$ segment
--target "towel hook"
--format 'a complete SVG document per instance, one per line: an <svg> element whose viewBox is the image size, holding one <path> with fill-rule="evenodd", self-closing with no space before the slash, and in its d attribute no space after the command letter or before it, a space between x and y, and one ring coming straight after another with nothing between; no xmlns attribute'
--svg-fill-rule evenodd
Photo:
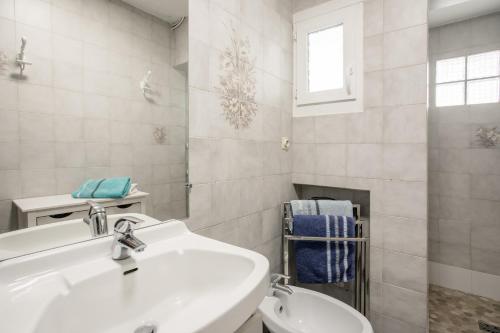
<svg viewBox="0 0 500 333"><path fill-rule="evenodd" d="M16 63L17 65L20 69L20 76L23 76L23 73L27 65L32 65L32 63L25 60L25 50L27 43L27 38L23 36L21 39L21 43L20 52L17 54L16 59Z"/></svg>

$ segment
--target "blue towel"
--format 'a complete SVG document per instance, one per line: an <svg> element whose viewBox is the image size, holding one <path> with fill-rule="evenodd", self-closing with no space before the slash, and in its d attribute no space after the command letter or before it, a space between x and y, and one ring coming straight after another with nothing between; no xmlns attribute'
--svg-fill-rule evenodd
<svg viewBox="0 0 500 333"><path fill-rule="evenodd" d="M115 178L90 179L83 183L80 188L72 193L73 198L122 198L126 197L129 193L131 184L131 177L113 177Z"/></svg>
<svg viewBox="0 0 500 333"><path fill-rule="evenodd" d="M295 241L297 276L299 283L334 283L351 281L355 275L355 246L354 242L329 242ZM352 217L342 216L320 215L298 215L294 217L294 223L293 234L297 236L328 237L355 237L355 221Z"/></svg>

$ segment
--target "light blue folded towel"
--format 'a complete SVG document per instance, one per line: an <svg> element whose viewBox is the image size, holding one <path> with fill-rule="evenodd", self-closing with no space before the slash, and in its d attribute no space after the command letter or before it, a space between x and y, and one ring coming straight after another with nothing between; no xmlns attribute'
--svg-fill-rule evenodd
<svg viewBox="0 0 500 333"><path fill-rule="evenodd" d="M351 201L347 200L291 200L292 215L327 215L344 216L353 217L353 206Z"/></svg>
<svg viewBox="0 0 500 333"><path fill-rule="evenodd" d="M112 178L92 179L88 180L81 185L80 188L72 193L73 198L122 198L126 197L129 193L131 185L131 177L114 177Z"/></svg>
<svg viewBox="0 0 500 333"><path fill-rule="evenodd" d="M291 200L291 207L293 216L298 215L318 215L318 207L315 200Z"/></svg>
<svg viewBox="0 0 500 333"><path fill-rule="evenodd" d="M317 200L319 211L319 215L325 215L344 216L353 217L353 206L351 201L347 200Z"/></svg>

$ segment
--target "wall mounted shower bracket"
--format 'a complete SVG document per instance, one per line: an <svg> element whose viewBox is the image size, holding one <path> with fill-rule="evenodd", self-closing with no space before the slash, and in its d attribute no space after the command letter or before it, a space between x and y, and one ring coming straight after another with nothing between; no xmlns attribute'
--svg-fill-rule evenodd
<svg viewBox="0 0 500 333"><path fill-rule="evenodd" d="M23 37L21 39L21 45L20 52L17 54L16 59L16 63L17 65L20 69L20 75L22 76L25 69L27 65L32 65L32 63L25 60L25 55L24 53L27 42L27 38Z"/></svg>
<svg viewBox="0 0 500 333"><path fill-rule="evenodd" d="M150 80L152 75L152 71L150 70L149 69L139 84L143 94L145 98L148 98L148 95L152 93L153 91L153 90L150 85Z"/></svg>

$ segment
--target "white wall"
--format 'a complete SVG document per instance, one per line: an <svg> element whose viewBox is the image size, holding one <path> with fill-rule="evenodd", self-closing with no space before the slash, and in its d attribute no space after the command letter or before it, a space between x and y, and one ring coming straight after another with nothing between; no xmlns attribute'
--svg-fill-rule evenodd
<svg viewBox="0 0 500 333"><path fill-rule="evenodd" d="M426 332L427 326L427 87L427 0L370 0L365 2L364 25L364 113L311 117L293 118L293 169L292 179L293 183L366 190L370 190L371 284L371 317L376 333ZM323 1L295 0L295 9L299 10Z"/></svg>
<svg viewBox="0 0 500 333"><path fill-rule="evenodd" d="M280 150L281 136L291 137L292 65L292 47L291 0L267 0L237 1L215 0L190 0L189 51L189 67L190 143L189 160L190 180L193 184L190 200L190 213L189 226L201 234L258 251L268 257L273 271L279 271L281 238L280 215L280 204L292 197L291 173L291 153ZM225 119L218 89L221 72L221 56L226 48L231 46L232 26L242 39L248 38L250 42L250 57L255 59L256 99L257 111L248 127L236 129Z"/></svg>

